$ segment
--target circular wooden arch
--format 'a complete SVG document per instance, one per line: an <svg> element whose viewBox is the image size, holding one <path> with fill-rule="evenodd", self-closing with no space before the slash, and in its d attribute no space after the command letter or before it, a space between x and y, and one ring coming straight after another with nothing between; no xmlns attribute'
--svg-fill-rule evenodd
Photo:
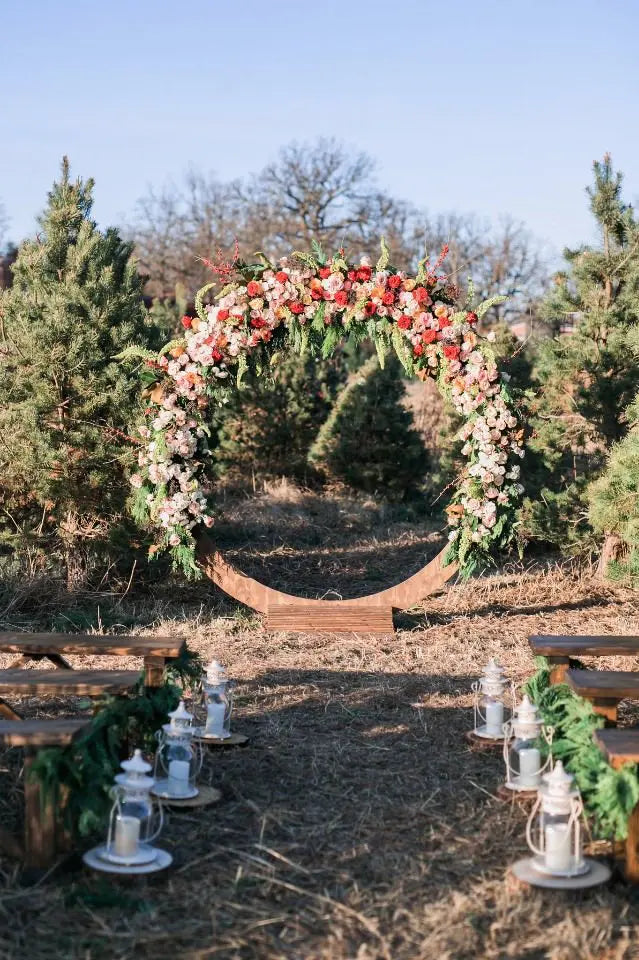
<svg viewBox="0 0 639 960"><path fill-rule="evenodd" d="M436 591L458 571L458 565L454 563L444 566L442 561L447 549L445 548L415 574L400 583L379 592L365 596L346 600L314 600L285 593L269 587L237 570L227 562L206 534L201 534L198 541L198 558L204 572L214 583L230 596L258 612L266 614L274 607L280 606L319 607L329 605L337 612L355 606L389 608L405 610Z"/></svg>

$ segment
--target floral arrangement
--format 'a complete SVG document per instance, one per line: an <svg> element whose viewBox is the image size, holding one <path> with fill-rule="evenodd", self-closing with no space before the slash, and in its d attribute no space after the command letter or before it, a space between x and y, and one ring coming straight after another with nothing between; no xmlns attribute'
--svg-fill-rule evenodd
<svg viewBox="0 0 639 960"><path fill-rule="evenodd" d="M460 433L467 466L457 481L447 513L450 529L446 562L458 561L463 573L470 574L496 548L505 547L514 537L514 512L523 490L519 481L523 434L507 384L507 375L499 373L489 341L477 332L478 321L499 297L472 308L472 288L463 306L456 306L460 291L439 271L447 249L434 265L422 259L415 277L392 268L383 239L382 253L375 267L368 258L349 264L342 251L328 259L316 243L311 253L295 253L273 265L263 255L258 263L247 264L235 256L232 262L208 263L218 279L204 287L196 297L196 317L183 317L184 336L168 344L157 356L131 347L120 358L143 357L142 375L148 401L137 470L130 479L135 491L135 515L160 531L151 553L167 548L188 575L197 574L194 533L200 525L211 527L215 520L207 501L206 459L209 454L207 411L212 404L222 403L250 367L259 374L275 364L282 350L313 351L327 357L346 336L373 339L382 365L387 351L394 350L408 373L424 377L430 374L466 421ZM204 304L204 297L216 285L221 286L211 303Z"/></svg>

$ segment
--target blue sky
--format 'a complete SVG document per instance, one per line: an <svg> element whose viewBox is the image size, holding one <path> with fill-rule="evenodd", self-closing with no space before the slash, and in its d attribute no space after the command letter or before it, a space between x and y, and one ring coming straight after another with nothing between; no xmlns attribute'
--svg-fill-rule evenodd
<svg viewBox="0 0 639 960"><path fill-rule="evenodd" d="M626 198L639 201L639 68L637 64L639 4L632 0L455 0L437 3L426 0L271 0L188 0L182 3L159 0L0 0L0 60L2 149L0 153L0 197L11 219L10 234L16 241L32 229L64 152L70 156L73 172L96 177L95 214L101 225L126 220L145 189L196 168L230 178L259 170L285 142L331 135L377 159L379 185L435 213L455 209L493 217L509 212L556 249L593 238L584 192L592 161L608 150L626 176Z"/></svg>

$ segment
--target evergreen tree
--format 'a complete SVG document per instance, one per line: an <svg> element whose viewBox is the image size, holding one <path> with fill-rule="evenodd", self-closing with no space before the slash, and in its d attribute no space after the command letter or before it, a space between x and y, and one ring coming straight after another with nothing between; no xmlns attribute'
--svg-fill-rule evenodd
<svg viewBox="0 0 639 960"><path fill-rule="evenodd" d="M61 548L70 582L79 575L82 540L103 541L110 533L113 518L122 513L128 491L124 468L136 447L123 441L129 424L135 424L139 383L136 373L127 370L113 357L132 341L159 348L162 334L149 322L142 300L142 282L132 258L132 244L123 242L115 228L101 232L91 218L93 180L71 182L67 158L63 159L61 176L49 195L37 238L23 243L14 266L14 283L0 301L3 329L3 362L0 368L0 473L2 480L0 532L6 542L24 536L46 543L47 555Z"/></svg>
<svg viewBox="0 0 639 960"><path fill-rule="evenodd" d="M601 237L601 245L564 251L568 269L556 275L553 290L543 306L544 314L558 332L573 323L574 331L543 342L538 351L535 373L540 387L533 408L533 435L527 456L526 480L529 496L524 507L524 520L530 536L564 547L579 548L592 541L592 529L588 521L586 486L603 470L609 448L626 434L628 426L625 410L639 388L639 367L627 346L628 331L639 319L639 229L632 208L622 202L622 174L614 172L609 155L594 164L594 186L588 189L591 209Z"/></svg>
<svg viewBox="0 0 639 960"><path fill-rule="evenodd" d="M605 539L600 560L600 573L617 580L628 580L635 586L639 585L639 392L626 412L629 429L623 440L612 446L604 474L589 487L589 518L595 531ZM639 357L639 325L629 331L628 349L635 357Z"/></svg>
<svg viewBox="0 0 639 960"><path fill-rule="evenodd" d="M327 360L290 355L281 360L270 376L245 375L241 389L231 392L227 406L222 408L218 416L218 442L213 455L216 472L236 485L245 486L255 480L285 476L304 482L313 479L317 472L308 464L308 453L321 426L329 415L338 388L345 380L345 360L339 352Z"/></svg>
<svg viewBox="0 0 639 960"><path fill-rule="evenodd" d="M373 356L355 373L338 398L330 416L320 431L308 457L328 479L341 481L356 489L380 495L392 500L401 500L415 494L423 482L429 463L428 454L419 435L413 426L411 413L401 404L405 391L401 367L396 357L387 357L384 368L380 367L377 356Z"/></svg>

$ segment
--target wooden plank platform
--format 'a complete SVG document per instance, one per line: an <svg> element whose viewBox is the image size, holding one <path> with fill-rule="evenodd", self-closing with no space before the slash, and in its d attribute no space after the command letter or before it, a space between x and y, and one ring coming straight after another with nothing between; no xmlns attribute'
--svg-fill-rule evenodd
<svg viewBox="0 0 639 960"><path fill-rule="evenodd" d="M388 636L394 633L391 607L354 605L349 606L344 603L335 603L327 601L323 603L314 602L308 605L296 604L276 604L269 606L265 626L270 632L292 632L322 634L363 634L381 636Z"/></svg>
<svg viewBox="0 0 639 960"><path fill-rule="evenodd" d="M28 719L20 721L0 721L0 743L8 747L37 748L48 746L64 747L68 745L88 726L90 721L86 719Z"/></svg>
<svg viewBox="0 0 639 960"><path fill-rule="evenodd" d="M138 681L140 676L139 671L119 671L115 670L93 671L43 670L36 669L29 670L0 670L0 695L29 696L60 696L64 695L95 696L105 693L119 694L130 691Z"/></svg>
<svg viewBox="0 0 639 960"><path fill-rule="evenodd" d="M55 633L34 633L0 632L0 652L32 656L47 656L51 654L115 656L130 656L174 658L178 657L184 645L184 640L166 637L115 636Z"/></svg>
<svg viewBox="0 0 639 960"><path fill-rule="evenodd" d="M608 761L613 768L618 769L626 763L639 763L639 728L618 728L614 729L603 729L595 732L594 739Z"/></svg>

